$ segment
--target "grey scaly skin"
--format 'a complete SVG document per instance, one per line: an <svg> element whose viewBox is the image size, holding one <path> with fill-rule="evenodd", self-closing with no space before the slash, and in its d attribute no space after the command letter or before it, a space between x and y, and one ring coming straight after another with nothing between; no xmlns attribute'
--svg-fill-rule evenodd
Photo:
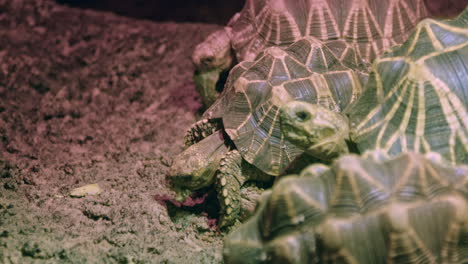
<svg viewBox="0 0 468 264"><path fill-rule="evenodd" d="M219 227L229 229L237 223L240 217L247 217L253 210L254 204L253 200L260 195L261 188L251 187L242 190L245 184L249 180L255 180L264 182L268 182L272 179L270 175L265 174L242 159L238 151L229 145L229 140L223 136L222 130L211 130L218 126L205 120L201 120L193 126L186 137L186 145L190 146L176 157L169 173L171 182L176 194L176 200L182 201L195 191L209 186L214 185L217 193L218 201L220 205L220 214ZM206 137L201 139L202 133L206 133ZM197 141L191 141L195 139L200 139Z"/></svg>

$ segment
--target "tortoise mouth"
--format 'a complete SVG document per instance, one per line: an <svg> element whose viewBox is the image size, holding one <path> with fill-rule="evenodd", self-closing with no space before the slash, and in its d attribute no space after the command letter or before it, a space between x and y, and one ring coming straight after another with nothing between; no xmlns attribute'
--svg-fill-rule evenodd
<svg viewBox="0 0 468 264"><path fill-rule="evenodd" d="M195 172L189 173L171 173L168 177L170 181L172 186L176 188L183 189L187 189L193 191L206 187L210 185L214 182L214 173L209 170L206 170L199 173Z"/></svg>

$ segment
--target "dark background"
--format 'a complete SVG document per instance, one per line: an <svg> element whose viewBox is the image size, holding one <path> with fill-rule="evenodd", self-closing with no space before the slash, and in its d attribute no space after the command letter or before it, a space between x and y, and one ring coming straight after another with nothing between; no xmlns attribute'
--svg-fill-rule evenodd
<svg viewBox="0 0 468 264"><path fill-rule="evenodd" d="M121 15L158 21L193 22L207 23L225 25L235 12L240 11L244 4L245 0L56 0L57 2L83 8L89 8L101 10L111 11Z"/></svg>
<svg viewBox="0 0 468 264"><path fill-rule="evenodd" d="M213 23L222 25L226 24L232 15L240 10L246 0L56 0L57 2L83 8L89 8L114 12L121 15L158 21L192 22L209 23ZM468 4L468 0L425 0L430 11L437 16L451 16L455 15L465 8Z"/></svg>

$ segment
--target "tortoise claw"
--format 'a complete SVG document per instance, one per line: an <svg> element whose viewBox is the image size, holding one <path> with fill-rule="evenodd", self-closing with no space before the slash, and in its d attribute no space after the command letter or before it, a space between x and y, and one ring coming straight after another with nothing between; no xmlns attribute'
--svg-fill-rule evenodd
<svg viewBox="0 0 468 264"><path fill-rule="evenodd" d="M241 209L240 192L240 187L245 183L245 178L242 174L241 163L242 165L242 158L240 154L236 149L228 152L225 157L221 159L216 181L216 187L218 196L218 200L220 204L220 228L228 228L236 223L236 221L239 217Z"/></svg>

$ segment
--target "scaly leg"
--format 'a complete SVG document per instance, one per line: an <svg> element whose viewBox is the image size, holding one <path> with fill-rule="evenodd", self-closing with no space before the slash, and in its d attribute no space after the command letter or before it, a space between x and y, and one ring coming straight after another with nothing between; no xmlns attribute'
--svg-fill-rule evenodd
<svg viewBox="0 0 468 264"><path fill-rule="evenodd" d="M241 196L240 189L247 179L242 172L242 158L240 154L237 150L232 150L226 154L224 158L221 159L220 165L216 181L216 187L218 198L220 205L220 227L226 228L236 223L240 215L241 209Z"/></svg>
<svg viewBox="0 0 468 264"><path fill-rule="evenodd" d="M184 138L184 143L186 147L188 147L194 144L199 142L205 138L212 134L216 131L222 128L222 125L221 120L215 119L210 120L208 119L202 119L204 120L200 120L195 123L188 129Z"/></svg>

